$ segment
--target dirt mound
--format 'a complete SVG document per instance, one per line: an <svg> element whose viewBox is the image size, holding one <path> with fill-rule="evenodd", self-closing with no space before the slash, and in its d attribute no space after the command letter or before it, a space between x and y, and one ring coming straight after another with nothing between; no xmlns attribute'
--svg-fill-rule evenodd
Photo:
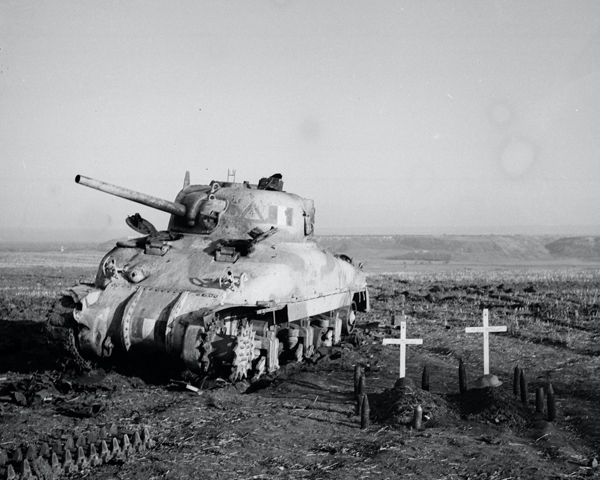
<svg viewBox="0 0 600 480"><path fill-rule="evenodd" d="M376 394L369 395L371 417L373 421L400 427L408 427L412 425L415 408L419 405L423 408L423 427L428 428L454 425L461 421L467 420L479 423L497 425L517 430L530 427L536 419L535 414L520 403L518 399L509 393L497 388L490 387L479 389L472 389L463 394L456 394L445 396L436 395L416 387L411 383L405 387L395 387Z"/></svg>
<svg viewBox="0 0 600 480"><path fill-rule="evenodd" d="M499 388L487 387L485 388L468 390L465 394L459 395L454 395L448 398L459 411L462 418L467 420L485 423L501 425L511 428L522 428L530 425L533 419L532 412L525 407L515 396Z"/></svg>
<svg viewBox="0 0 600 480"><path fill-rule="evenodd" d="M449 403L444 398L408 384L406 387L395 387L376 394L369 395L369 399L371 418L374 422L386 423L400 427L407 427L411 425L416 407L420 404L423 410L423 426L429 428L456 421L458 417Z"/></svg>

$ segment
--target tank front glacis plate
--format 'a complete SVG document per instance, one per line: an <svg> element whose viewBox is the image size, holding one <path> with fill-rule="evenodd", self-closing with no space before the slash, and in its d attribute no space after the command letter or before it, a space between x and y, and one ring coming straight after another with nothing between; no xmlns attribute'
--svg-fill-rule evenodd
<svg viewBox="0 0 600 480"><path fill-rule="evenodd" d="M209 253L214 247L202 238L189 235L171 243L171 248L164 256L146 255L141 249L125 248L114 248L102 262L112 259L117 273L111 281L122 285L131 284L131 272L136 272L137 278L144 278L134 284L147 287L180 291L200 292L218 299L220 304L243 305L254 305L272 302L289 302L298 299L314 298L327 293L345 291L356 291L366 288L365 274L348 263L322 250L312 242L300 243L274 243L267 240L256 245L254 251L248 256L241 256L233 263L215 261L215 253ZM99 270L100 286L104 281L102 264Z"/></svg>

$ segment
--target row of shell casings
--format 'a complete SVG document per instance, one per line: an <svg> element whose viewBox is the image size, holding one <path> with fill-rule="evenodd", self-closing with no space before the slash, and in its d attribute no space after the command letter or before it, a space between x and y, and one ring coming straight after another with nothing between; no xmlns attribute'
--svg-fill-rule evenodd
<svg viewBox="0 0 600 480"><path fill-rule="evenodd" d="M67 437L64 445L57 441L50 447L48 443L44 442L38 451L33 445L29 445L24 456L21 448L15 449L9 457L6 452L0 451L0 465L7 465L6 480L29 480L37 477L44 478L57 478L66 473L71 473L83 470L113 461L124 461L135 453L143 453L154 445L147 427L144 427L130 435L124 433L120 439L116 436L107 436L103 430L98 434L91 434L87 437L80 435L75 442L72 437Z"/></svg>

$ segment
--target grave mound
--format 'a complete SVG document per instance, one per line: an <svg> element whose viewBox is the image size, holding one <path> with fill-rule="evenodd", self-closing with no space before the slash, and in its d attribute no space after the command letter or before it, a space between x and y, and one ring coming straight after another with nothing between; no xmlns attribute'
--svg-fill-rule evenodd
<svg viewBox="0 0 600 480"><path fill-rule="evenodd" d="M409 427L412 422L415 408L420 404L423 410L423 417L422 424L424 428L438 427L450 423L455 424L459 417L452 406L442 397L416 387L412 382L406 382L404 387L398 384L394 388L386 389L383 392L369 395L370 412L372 421L400 427Z"/></svg>
<svg viewBox="0 0 600 480"><path fill-rule="evenodd" d="M448 400L455 405L462 419L490 424L502 425L511 428L521 428L529 426L534 418L534 413L521 403L520 399L516 397L511 393L504 389L491 387L470 389L463 394L457 394L448 396Z"/></svg>
<svg viewBox="0 0 600 480"><path fill-rule="evenodd" d="M436 395L417 387L410 381L403 386L397 384L394 388L386 389L381 392L369 395L371 421L399 427L411 427L415 408L420 404L423 410L423 428L429 428L455 425L461 421L468 421L501 426L513 429L520 429L530 427L536 418L534 410L522 404L518 398L503 389L490 387L471 389L463 394L453 394L444 396Z"/></svg>

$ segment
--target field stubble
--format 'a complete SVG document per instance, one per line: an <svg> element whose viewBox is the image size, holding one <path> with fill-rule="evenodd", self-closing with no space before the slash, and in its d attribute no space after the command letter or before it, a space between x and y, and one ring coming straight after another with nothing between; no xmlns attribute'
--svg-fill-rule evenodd
<svg viewBox="0 0 600 480"><path fill-rule="evenodd" d="M19 446L48 441L115 422L125 426L150 425L158 446L149 452L123 464L105 465L84 473L87 478L184 478L202 475L206 478L396 478L402 476L417 478L589 478L598 472L587 465L600 449L599 311L600 270L584 268L521 269L481 268L424 269L369 276L372 311L360 316L356 335L323 358L307 365L291 365L251 386L244 383L194 394L118 370L97 370L90 381L68 377L43 341L40 328L60 289L94 277L99 252L57 253L19 256L19 252L0 253L0 391L0 448L8 451ZM481 325L482 308L489 308L491 325L508 325L506 334L491 334L491 371L505 383L485 398L472 389L467 397L458 395L457 369L459 358L465 362L470 385L482 371L482 340L480 334L465 334L464 327ZM418 385L401 398L391 389L398 375L398 347L381 346L382 338L399 335L389 324L392 316L404 313L410 338L423 338L423 346L408 346L407 375ZM357 362L365 368L372 413L372 426L363 431L354 412L352 373ZM32 385L42 377L52 384L71 385L51 401L17 406L7 392L19 387L29 399L33 398ZM555 387L559 415L553 424L534 412L533 391L550 383ZM516 364L523 368L529 381L530 401L524 406L512 394L512 374ZM411 430L407 419L416 402L420 402L431 418L423 430ZM431 392L418 390L422 369L426 364L430 373ZM78 417L71 413L94 403L102 407L97 415Z"/></svg>

